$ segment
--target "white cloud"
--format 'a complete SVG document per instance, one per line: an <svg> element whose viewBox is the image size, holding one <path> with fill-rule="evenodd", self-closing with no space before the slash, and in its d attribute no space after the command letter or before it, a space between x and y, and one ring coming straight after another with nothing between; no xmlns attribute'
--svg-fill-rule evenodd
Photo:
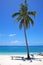
<svg viewBox="0 0 43 65"><path fill-rule="evenodd" d="M21 43L21 41L15 40L16 41L11 41L11 43Z"/></svg>
<svg viewBox="0 0 43 65"><path fill-rule="evenodd" d="M12 37L16 35L17 34L9 34L10 37Z"/></svg>
<svg viewBox="0 0 43 65"><path fill-rule="evenodd" d="M7 36L12 37L16 35L17 34L0 34L0 36Z"/></svg>
<svg viewBox="0 0 43 65"><path fill-rule="evenodd" d="M21 41L17 40L13 41L10 41L10 45L19 46L23 45L23 43Z"/></svg>

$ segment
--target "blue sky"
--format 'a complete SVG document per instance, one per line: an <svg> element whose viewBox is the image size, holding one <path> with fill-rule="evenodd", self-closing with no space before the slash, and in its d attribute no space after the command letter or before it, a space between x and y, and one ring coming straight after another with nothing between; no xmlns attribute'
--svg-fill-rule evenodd
<svg viewBox="0 0 43 65"><path fill-rule="evenodd" d="M0 0L0 46L3 45L15 45L13 46L18 45L25 45L24 31L22 27L21 31L19 28L19 24L17 23L18 24L14 24L15 18L13 18L11 17L13 13L17 12L18 10L19 12L20 4L24 2L24 0ZM34 25L33 28L31 24L30 27L27 31L27 36L29 45L43 45L43 1L39 0L27 0L28 4L28 8L30 8L27 10L32 11L36 11L37 13L36 18L34 18L32 17L34 21Z"/></svg>

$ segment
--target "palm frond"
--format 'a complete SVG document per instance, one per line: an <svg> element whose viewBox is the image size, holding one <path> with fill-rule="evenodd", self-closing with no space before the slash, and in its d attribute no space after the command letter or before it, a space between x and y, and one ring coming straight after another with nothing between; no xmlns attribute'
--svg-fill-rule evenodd
<svg viewBox="0 0 43 65"><path fill-rule="evenodd" d="M27 9L28 9L26 5L21 4L20 11L22 15L22 16L26 14L27 13Z"/></svg>
<svg viewBox="0 0 43 65"><path fill-rule="evenodd" d="M29 20L30 21L33 26L34 24L34 22L30 16L28 16Z"/></svg>
<svg viewBox="0 0 43 65"><path fill-rule="evenodd" d="M11 16L14 17L20 14L19 12L15 13Z"/></svg>
<svg viewBox="0 0 43 65"><path fill-rule="evenodd" d="M35 17L36 16L36 12L34 11L30 11L32 12L28 12L28 15L31 15Z"/></svg>
<svg viewBox="0 0 43 65"><path fill-rule="evenodd" d="M27 30L30 26L30 23L27 21L26 20L25 25L25 26Z"/></svg>
<svg viewBox="0 0 43 65"><path fill-rule="evenodd" d="M22 19L19 25L20 30L21 29L23 24L24 24L24 19Z"/></svg>
<svg viewBox="0 0 43 65"><path fill-rule="evenodd" d="M28 1L24 0L24 3L27 4L27 2Z"/></svg>
<svg viewBox="0 0 43 65"><path fill-rule="evenodd" d="M19 15L16 19L15 22L19 22L22 18L23 17Z"/></svg>

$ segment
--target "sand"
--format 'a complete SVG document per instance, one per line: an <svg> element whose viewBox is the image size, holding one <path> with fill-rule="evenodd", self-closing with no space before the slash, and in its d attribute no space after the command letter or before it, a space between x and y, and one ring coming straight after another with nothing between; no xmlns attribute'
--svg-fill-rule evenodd
<svg viewBox="0 0 43 65"><path fill-rule="evenodd" d="M28 56L22 54L20 55L21 54L17 55L0 55L0 65L43 65L43 56L36 54L34 54L34 57L32 58L35 58L30 60L24 59ZM25 57L23 59L20 57ZM13 56L13 60L12 61L12 56ZM30 56L32 57L31 54Z"/></svg>

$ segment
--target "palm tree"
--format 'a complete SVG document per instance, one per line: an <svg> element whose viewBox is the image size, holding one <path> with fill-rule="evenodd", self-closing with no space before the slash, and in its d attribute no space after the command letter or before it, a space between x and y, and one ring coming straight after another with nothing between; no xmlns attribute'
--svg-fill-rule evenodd
<svg viewBox="0 0 43 65"><path fill-rule="evenodd" d="M29 53L28 44L26 33L26 28L27 30L29 26L30 28L30 22L33 26L34 24L34 22L30 16L31 15L35 17L36 13L35 11L28 11L28 7L27 2L28 1L24 0L24 4L21 4L20 9L20 10L12 15L12 17L18 16L16 19L16 23L17 21L20 22L19 27L21 29L23 25L24 29L24 33L26 45L27 53L27 58L30 59Z"/></svg>

